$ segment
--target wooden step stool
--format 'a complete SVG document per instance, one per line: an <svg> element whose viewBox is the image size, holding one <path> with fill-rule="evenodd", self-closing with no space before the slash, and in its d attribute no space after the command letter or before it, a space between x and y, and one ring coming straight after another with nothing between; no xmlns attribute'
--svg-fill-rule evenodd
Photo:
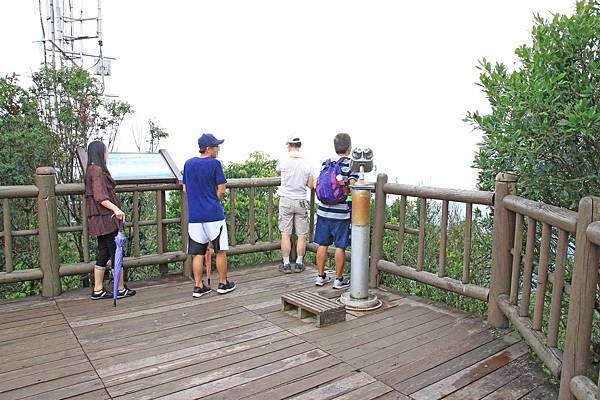
<svg viewBox="0 0 600 400"><path fill-rule="evenodd" d="M302 319L312 314L316 316L316 326L320 327L340 322L345 321L345 306L341 304L319 295L311 292L302 291L293 293L283 294L281 298L282 302L282 310L286 311L297 308L298 312L298 317Z"/></svg>

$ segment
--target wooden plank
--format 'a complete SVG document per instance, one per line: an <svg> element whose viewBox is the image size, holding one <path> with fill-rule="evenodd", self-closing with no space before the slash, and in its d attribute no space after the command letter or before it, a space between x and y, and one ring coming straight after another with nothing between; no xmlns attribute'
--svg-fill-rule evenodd
<svg viewBox="0 0 600 400"><path fill-rule="evenodd" d="M273 214L274 210L273 199L273 188L268 186L267 191L267 198L268 210L267 214L268 226L268 239L269 241L273 241Z"/></svg>
<svg viewBox="0 0 600 400"><path fill-rule="evenodd" d="M208 342L203 338L199 340L191 340L178 343L178 348L174 348L170 345L159 346L141 352L133 353L129 353L122 356L116 356L111 359L106 359L95 361L94 364L97 369L99 376L103 379L108 376L120 374L129 370L142 368L161 363L203 353L209 351L215 350L233 342L240 342L260 337L270 335L282 331L280 328L267 323L254 327L245 327L240 333L225 337L219 334L220 339Z"/></svg>
<svg viewBox="0 0 600 400"><path fill-rule="evenodd" d="M94 380L82 382L48 391L27 397L27 400L56 400L69 398L70 399L110 399L103 386L101 381L98 379L94 379Z"/></svg>
<svg viewBox="0 0 600 400"><path fill-rule="evenodd" d="M523 275L523 286L519 312L520 317L525 317L529 315L529 308L532 282L533 260L535 250L536 234L536 222L537 221L530 217L528 219L526 251L524 272Z"/></svg>
<svg viewBox="0 0 600 400"><path fill-rule="evenodd" d="M147 387L174 380L186 375L186 368L193 367L193 375L230 365L265 354L265 348L272 352L303 343L300 339L293 336L287 332L281 332L272 335L264 336L244 342L237 343L203 354L201 363L196 355L165 362L139 369L126 371L121 374L108 377L103 380L107 386L112 386L116 394L124 394L137 391Z"/></svg>
<svg viewBox="0 0 600 400"><path fill-rule="evenodd" d="M443 277L447 276L446 267L447 256L446 252L447 242L448 215L449 202L446 200L442 200L442 215L440 223L440 242L439 259L439 263L438 276Z"/></svg>
<svg viewBox="0 0 600 400"><path fill-rule="evenodd" d="M449 361L457 357L494 340L494 338L487 330L461 341L445 344L441 340L430 346L431 350L423 353L411 359L406 360L402 362L398 361L396 364L386 365L373 364L364 368L365 372L368 372L389 385L393 385L402 382ZM392 357L389 361L395 361L396 357ZM381 362L385 363L386 359Z"/></svg>
<svg viewBox="0 0 600 400"><path fill-rule="evenodd" d="M547 383L539 386L520 399L521 400L554 400L558 398L558 395L555 389L551 384Z"/></svg>
<svg viewBox="0 0 600 400"><path fill-rule="evenodd" d="M30 354L30 357L24 358L19 358L6 362L0 363L0 373L4 374L12 371L16 371L34 366L46 364L52 365L52 362L63 359L67 359L75 356L84 354L80 347L59 351L48 354L41 355L35 354ZM1 360L5 360L3 356Z"/></svg>
<svg viewBox="0 0 600 400"><path fill-rule="evenodd" d="M339 358L343 360L348 360L371 353L379 349L384 348L393 344L403 342L415 337L449 325L454 321L451 317L439 317L425 322L421 324L401 330L397 327L398 332L386 335L383 337L377 337L380 335L374 335L374 339L363 342L349 343L347 350L338 349L334 354Z"/></svg>
<svg viewBox="0 0 600 400"><path fill-rule="evenodd" d="M248 190L249 201L248 214L248 223L249 231L248 235L249 239L249 243L252 244L256 243L256 227L255 204L255 192L256 188L251 186Z"/></svg>
<svg viewBox="0 0 600 400"><path fill-rule="evenodd" d="M511 277L510 298L511 304L516 305L518 301L519 286L522 245L523 225L523 214L516 214L515 223L515 230L513 246L513 257Z"/></svg>
<svg viewBox="0 0 600 400"><path fill-rule="evenodd" d="M544 222L542 230L542 236L540 250L540 256L538 268L536 296L536 300L534 309L533 324L533 329L541 332L543 319L545 298L548 275L548 265L550 253L550 243L552 232L552 227L548 224Z"/></svg>
<svg viewBox="0 0 600 400"><path fill-rule="evenodd" d="M235 246L237 241L236 236L236 220L235 197L235 188L231 187L229 189L229 206L230 204L229 213L229 225L228 229L229 233L229 242L230 246Z"/></svg>
<svg viewBox="0 0 600 400"><path fill-rule="evenodd" d="M565 283L565 269L568 244L568 232L559 229L558 234L558 241L555 260L554 278L552 284L552 295L550 317L547 336L547 345L550 347L556 347L557 343L559 327L562 311L562 300Z"/></svg>
<svg viewBox="0 0 600 400"><path fill-rule="evenodd" d="M215 371L208 375L194 376L186 378L182 384L188 388L181 391L182 387L171 385L165 388L167 393L159 398L167 400L198 398L227 390L239 385L245 384L275 373L322 358L327 357L327 353L320 350L311 350L306 352L285 358L262 366L251 370L238 373L224 377L223 372ZM150 397L136 395L136 398L141 399L154 398L156 394L156 388L153 388L154 392Z"/></svg>
<svg viewBox="0 0 600 400"><path fill-rule="evenodd" d="M392 391L393 389L379 381L369 384L340 396L334 398L334 400L372 400Z"/></svg>
<svg viewBox="0 0 600 400"><path fill-rule="evenodd" d="M369 317L364 317L351 321L347 321L340 326L325 328L328 334L323 335L326 337L316 336L314 332L304 336L305 339L319 344L319 347L330 350L332 346L350 339L357 338L363 338L373 332L380 332L387 329L384 335L388 332L393 332L406 323L410 323L409 321L425 315L432 315L431 311L423 307L411 307L407 308L399 308L397 312L386 312L379 315L383 318L373 319L369 319Z"/></svg>
<svg viewBox="0 0 600 400"><path fill-rule="evenodd" d="M403 376L399 376L393 377L392 383L381 377L377 378L391 386L396 390L404 394L408 394L416 392L446 378L503 350L508 347L517 343L520 339L516 333L513 333L483 345L435 367L428 370L420 374L407 379Z"/></svg>
<svg viewBox="0 0 600 400"><path fill-rule="evenodd" d="M23 378L23 382L27 381L32 376L39 373L43 373L47 372L51 375L64 368L83 363L88 361L87 357L81 352L81 353L71 357L54 360L51 362L37 363L22 369L7 371L0 374L0 387L3 387L3 382L15 381Z"/></svg>
<svg viewBox="0 0 600 400"><path fill-rule="evenodd" d="M10 200L7 198L3 198L3 222L4 236L3 234L4 250L5 272L9 273L13 272L14 268L13 261L13 253L12 232L10 206Z"/></svg>
<svg viewBox="0 0 600 400"><path fill-rule="evenodd" d="M398 237L397 254L397 259L396 261L398 265L404 265L404 246L406 226L406 207L407 197L404 195L402 195L400 200L399 221Z"/></svg>
<svg viewBox="0 0 600 400"><path fill-rule="evenodd" d="M483 377L514 360L527 354L528 350L526 345L522 342L513 345L507 349L500 352L446 378L416 392L410 393L411 397L416 400L425 400L440 399L457 390Z"/></svg>
<svg viewBox="0 0 600 400"><path fill-rule="evenodd" d="M196 358L196 363L163 372L159 368L154 374L142 379L136 379L114 385L110 381L106 382L109 393L114 397L128 395L138 397L156 397L192 387L187 382L190 377L198 377L197 384L205 383L232 375L250 371L272 362L309 351L315 348L308 344L291 340L279 341L272 349L265 345L236 353L229 353L221 357L215 357L205 360Z"/></svg>
<svg viewBox="0 0 600 400"><path fill-rule="evenodd" d="M322 359L309 364L312 368L312 372L295 380L289 379L286 374L285 377L278 386L260 392L244 398L244 400L253 400L276 399L292 396L321 385L328 382L336 380L354 371L354 368L345 363L341 363L331 366L329 359L327 364L323 364ZM325 369L318 369L324 365L328 366Z"/></svg>
<svg viewBox="0 0 600 400"><path fill-rule="evenodd" d="M44 398L43 394L47 392L82 383L91 384L95 381L99 381L96 373L92 370L63 377L43 382L42 383L24 387L2 393L3 397L3 400L10 400L23 398L38 395L43 395L39 397Z"/></svg>
<svg viewBox="0 0 600 400"><path fill-rule="evenodd" d="M465 222L464 239L463 262L463 268L462 283L467 284L470 280L470 255L471 251L472 231L472 203L465 203Z"/></svg>
<svg viewBox="0 0 600 400"><path fill-rule="evenodd" d="M194 341L203 336L214 337L220 332L228 333L235 329L243 328L263 321L259 316L254 315L238 319L218 320L212 323L201 324L197 327L184 326L175 330L161 331L141 337L137 336L120 341L109 348L102 350L91 351L86 347L86 351L89 352L90 360L94 361L106 358L111 358L115 356L141 351L159 346L168 345L179 346L181 342L193 340Z"/></svg>
<svg viewBox="0 0 600 400"><path fill-rule="evenodd" d="M324 400L333 398L375 382L375 379L369 375L363 372L358 372L348 377L328 384L327 384L312 390L290 398L290 400L301 400L322 399Z"/></svg>
<svg viewBox="0 0 600 400"><path fill-rule="evenodd" d="M93 368L87 360L81 361L70 365L63 365L58 368L54 368L43 370L38 370L30 374L18 376L0 383L0 387L3 392L9 392L21 388L34 385L38 385L42 383L58 379L85 372L93 371Z"/></svg>
<svg viewBox="0 0 600 400"><path fill-rule="evenodd" d="M376 398L376 400L410 400L410 398L396 391L391 391L381 396Z"/></svg>
<svg viewBox="0 0 600 400"><path fill-rule="evenodd" d="M425 238L426 210L426 198L419 198L419 233L418 240L417 263L416 270L419 271L423 270L424 265L425 253L425 245L426 247Z"/></svg>
<svg viewBox="0 0 600 400"><path fill-rule="evenodd" d="M280 371L264 377L229 389L225 391L216 393L202 398L208 400L235 400L243 398L246 399L247 395L263 394L263 400L265 391L283 386L284 393L281 397L287 397L293 395L286 389L289 383L304 379L310 376L314 378L316 373L318 374L330 369L344 365L333 357L329 356L311 362ZM311 382L309 388L313 388L318 385L315 382ZM279 397L269 397L273 399Z"/></svg>
<svg viewBox="0 0 600 400"><path fill-rule="evenodd" d="M504 366L461 389L444 398L447 400L479 399L493 392L521 375L527 364L532 362L528 356L524 356Z"/></svg>
<svg viewBox="0 0 600 400"><path fill-rule="evenodd" d="M546 379L542 372L535 366L528 369L523 369L520 376L494 392L483 398L486 400L513 400L520 399L532 391L541 384L545 383Z"/></svg>
<svg viewBox="0 0 600 400"><path fill-rule="evenodd" d="M479 326L474 326L470 329L461 325L451 327L443 326L394 345L374 351L370 354L352 359L349 363L374 376L380 375L397 368L416 359L431 358L437 355L451 347L457 346L463 341L470 340L472 336L476 336L484 331L484 337L491 339L491 335L483 325Z"/></svg>
<svg viewBox="0 0 600 400"><path fill-rule="evenodd" d="M339 350L347 355L351 354L357 356L363 353L367 348L371 348L378 343L385 342L393 336L399 338L406 338L433 327L446 324L453 318L434 312L420 315L405 321L400 325L393 325L377 330L371 331L368 335L356 336L351 332L347 332L349 337L345 339L327 346L318 346L321 348L335 352L337 356Z"/></svg>

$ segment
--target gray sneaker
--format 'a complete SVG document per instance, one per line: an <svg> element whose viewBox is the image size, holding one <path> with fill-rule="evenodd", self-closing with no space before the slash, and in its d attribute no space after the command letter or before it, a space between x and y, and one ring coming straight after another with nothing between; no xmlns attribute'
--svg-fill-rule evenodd
<svg viewBox="0 0 600 400"><path fill-rule="evenodd" d="M332 279L328 276L324 276L326 277L324 278L318 275L316 279L315 284L317 286L322 286L330 282L331 280Z"/></svg>
<svg viewBox="0 0 600 400"><path fill-rule="evenodd" d="M338 279L336 278L332 286L333 289L342 289L347 287L350 286L350 280L342 277L342 279Z"/></svg>
<svg viewBox="0 0 600 400"><path fill-rule="evenodd" d="M305 268L303 264L304 263L295 263L294 270L295 273L299 273L303 272Z"/></svg>
<svg viewBox="0 0 600 400"><path fill-rule="evenodd" d="M292 271L291 264L287 263L289 264L283 264L279 266L279 270L284 273L286 274L290 274Z"/></svg>

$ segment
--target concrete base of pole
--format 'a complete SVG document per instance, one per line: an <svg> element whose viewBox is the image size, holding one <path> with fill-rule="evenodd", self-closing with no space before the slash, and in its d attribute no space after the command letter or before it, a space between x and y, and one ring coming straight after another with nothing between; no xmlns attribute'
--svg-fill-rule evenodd
<svg viewBox="0 0 600 400"><path fill-rule="evenodd" d="M377 309L382 306L382 302L374 295L368 295L368 298L359 299L353 298L348 290L340 296L339 301L346 306L346 309L353 311L368 311Z"/></svg>

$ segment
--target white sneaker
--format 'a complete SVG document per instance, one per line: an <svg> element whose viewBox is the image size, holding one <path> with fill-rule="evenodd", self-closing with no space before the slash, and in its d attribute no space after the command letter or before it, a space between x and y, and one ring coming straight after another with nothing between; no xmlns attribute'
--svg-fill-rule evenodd
<svg viewBox="0 0 600 400"><path fill-rule="evenodd" d="M346 278L342 278L341 280L336 278L333 284L332 288L335 289L341 289L350 286L350 280Z"/></svg>
<svg viewBox="0 0 600 400"><path fill-rule="evenodd" d="M317 286L322 286L325 284L330 282L331 280L332 279L328 276L327 276L324 278L318 275L316 279L315 284Z"/></svg>

